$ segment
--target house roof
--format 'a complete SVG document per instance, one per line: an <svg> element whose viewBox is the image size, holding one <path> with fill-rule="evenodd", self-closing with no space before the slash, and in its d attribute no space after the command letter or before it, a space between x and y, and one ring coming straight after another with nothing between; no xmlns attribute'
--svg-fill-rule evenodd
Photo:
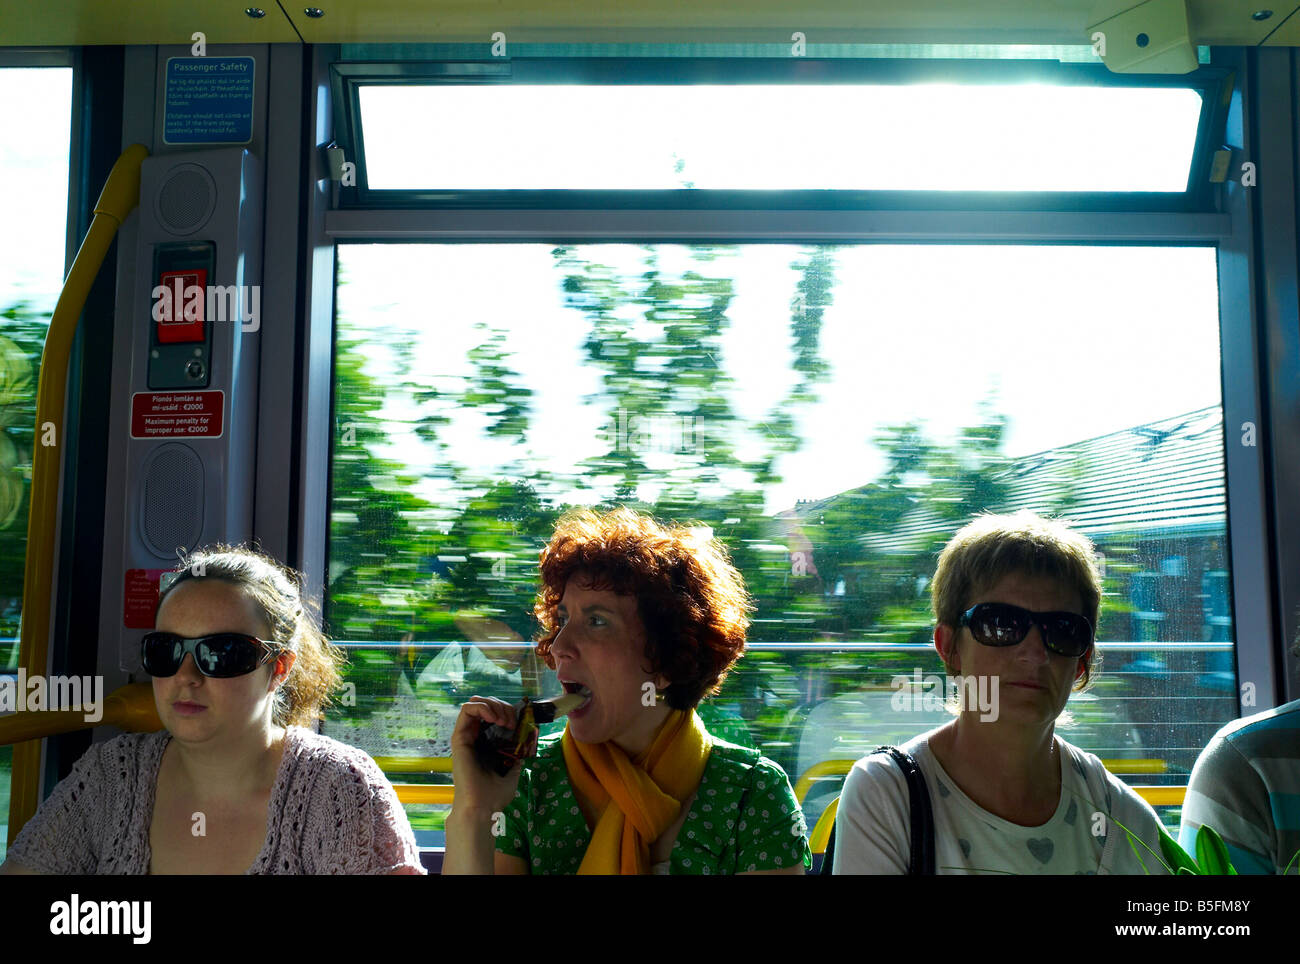
<svg viewBox="0 0 1300 964"><path fill-rule="evenodd" d="M989 509L1005 513L1026 509L1063 518L1094 539L1119 534L1221 532L1225 525L1224 451L1222 408L1214 406L1014 459L995 476L1009 488L1006 501ZM890 553L917 552L932 544L935 536L949 537L954 525L923 504L911 511L891 533L865 533L860 540L874 551ZM829 499L797 505L792 514L802 517L852 495L844 492Z"/></svg>

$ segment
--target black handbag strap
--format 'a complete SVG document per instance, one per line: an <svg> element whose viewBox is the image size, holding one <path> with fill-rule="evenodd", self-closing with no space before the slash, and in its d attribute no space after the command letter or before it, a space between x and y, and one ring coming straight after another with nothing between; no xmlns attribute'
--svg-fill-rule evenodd
<svg viewBox="0 0 1300 964"><path fill-rule="evenodd" d="M894 746L877 747L876 753L887 753L904 773L909 791L911 848L908 875L935 875L934 830L933 815L930 798L922 772L913 757Z"/></svg>
<svg viewBox="0 0 1300 964"><path fill-rule="evenodd" d="M887 753L903 772L907 782L909 794L911 848L908 875L935 875L934 830L933 814L928 790L918 764L909 754L893 746L878 747L875 753ZM819 875L831 875L836 834L836 827L833 822Z"/></svg>

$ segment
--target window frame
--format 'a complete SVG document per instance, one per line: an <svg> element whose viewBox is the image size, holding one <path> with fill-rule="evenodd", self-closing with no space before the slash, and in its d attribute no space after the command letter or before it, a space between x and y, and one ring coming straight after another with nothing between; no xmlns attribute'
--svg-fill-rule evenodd
<svg viewBox="0 0 1300 964"><path fill-rule="evenodd" d="M1263 495L1269 486L1267 461L1236 444L1230 427L1254 419L1265 436L1278 423L1262 373L1261 327L1255 307L1260 264L1255 253L1253 201L1239 184L1202 184L1201 189L1170 197L1137 193L1106 195L999 194L974 192L868 192L870 205L764 205L730 195L781 192L693 192L695 203L668 205L688 192L649 192L658 203L634 208L629 192L527 192L380 192L362 193L360 175L356 192L323 187L309 216L309 233L317 246L309 318L333 332L335 247L340 242L521 242L668 241L853 243L1005 243L1213 245L1217 250L1231 602L1235 659L1239 680L1265 680L1254 706L1239 708L1244 716L1275 704L1289 688L1276 635L1288 621L1277 606L1277 542ZM1254 50L1217 48L1214 63L1187 76L1207 83L1203 118L1190 177L1195 179L1221 145L1253 144ZM340 63L338 47L314 51L315 114L325 145L333 138L352 158L346 95L361 79L386 73L396 83L430 67L426 64ZM333 356L314 361L311 376L332 397ZM307 454L304 465L332 469L328 438ZM315 505L328 506L330 472L317 474ZM319 184L330 185L322 151L309 160ZM325 573L327 550L318 534L312 568ZM1111 84L1144 83L1150 78L1108 77ZM988 77L1004 80L996 65L979 65ZM530 76L515 59L510 77ZM327 529L328 509L312 520ZM681 72L681 60L659 67ZM1249 158L1234 147L1233 163ZM316 413L328 425L329 409ZM881 66L899 71L897 60Z"/></svg>
<svg viewBox="0 0 1300 964"><path fill-rule="evenodd" d="M1223 134L1235 73L1225 66L1205 65L1186 75L1111 74L1102 63L1065 63L1038 60L986 61L816 58L662 58L571 57L440 61L338 62L329 65L335 141L356 164L356 186L339 187L338 207L348 209L495 209L784 210L1003 211L1206 211L1214 209L1215 193L1208 178L1215 151L1224 143ZM724 82L731 84L789 84L866 83L896 85L930 82L993 84L1032 82L1113 88L1168 87L1196 89L1203 98L1195 145L1184 192L1081 192L817 190L581 190L559 189L497 190L374 189L368 183L359 90L366 85L514 84L689 85Z"/></svg>

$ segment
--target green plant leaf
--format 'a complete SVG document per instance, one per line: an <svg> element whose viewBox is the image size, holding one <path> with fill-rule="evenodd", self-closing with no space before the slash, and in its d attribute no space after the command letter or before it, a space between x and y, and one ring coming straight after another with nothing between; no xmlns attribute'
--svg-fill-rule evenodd
<svg viewBox="0 0 1300 964"><path fill-rule="evenodd" d="M1202 826L1198 832L1196 840L1197 857L1205 875L1235 875L1236 871L1231 864L1226 845L1220 835L1209 826Z"/></svg>
<svg viewBox="0 0 1300 964"><path fill-rule="evenodd" d="M1160 847L1167 863L1175 869L1175 873L1184 874L1200 874L1201 870L1191 856L1162 828L1160 834Z"/></svg>
<svg viewBox="0 0 1300 964"><path fill-rule="evenodd" d="M1141 853L1138 849L1139 845L1158 860L1170 874L1176 873L1175 866L1158 854L1143 840L1111 815L1107 814L1105 818L1125 832L1129 845L1146 874L1151 874ZM1170 845L1188 862L1196 873L1195 864L1160 827L1162 851ZM1091 802L1077 792L1071 791L1072 795L1086 806L1092 806ZM1167 837L1168 844L1164 843Z"/></svg>
<svg viewBox="0 0 1300 964"><path fill-rule="evenodd" d="M1283 876L1288 875L1292 866L1297 864L1297 861L1300 861L1300 850L1298 850L1287 863L1282 872ZM1300 873L1300 866L1297 866L1298 873Z"/></svg>

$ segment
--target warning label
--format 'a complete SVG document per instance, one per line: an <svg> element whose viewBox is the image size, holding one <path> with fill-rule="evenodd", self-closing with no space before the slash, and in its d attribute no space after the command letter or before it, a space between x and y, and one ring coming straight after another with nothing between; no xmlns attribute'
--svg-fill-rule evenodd
<svg viewBox="0 0 1300 964"><path fill-rule="evenodd" d="M124 611L124 627L135 629L152 629L155 624L155 612L158 602L161 575L170 570L160 569L128 569L125 574Z"/></svg>
<svg viewBox="0 0 1300 964"><path fill-rule="evenodd" d="M132 394L131 437L135 439L221 437L223 429L224 391L217 390L192 392L145 392Z"/></svg>
<svg viewBox="0 0 1300 964"><path fill-rule="evenodd" d="M164 144L249 143L252 133L255 61L252 57L183 57L171 57L167 60L164 117Z"/></svg>

